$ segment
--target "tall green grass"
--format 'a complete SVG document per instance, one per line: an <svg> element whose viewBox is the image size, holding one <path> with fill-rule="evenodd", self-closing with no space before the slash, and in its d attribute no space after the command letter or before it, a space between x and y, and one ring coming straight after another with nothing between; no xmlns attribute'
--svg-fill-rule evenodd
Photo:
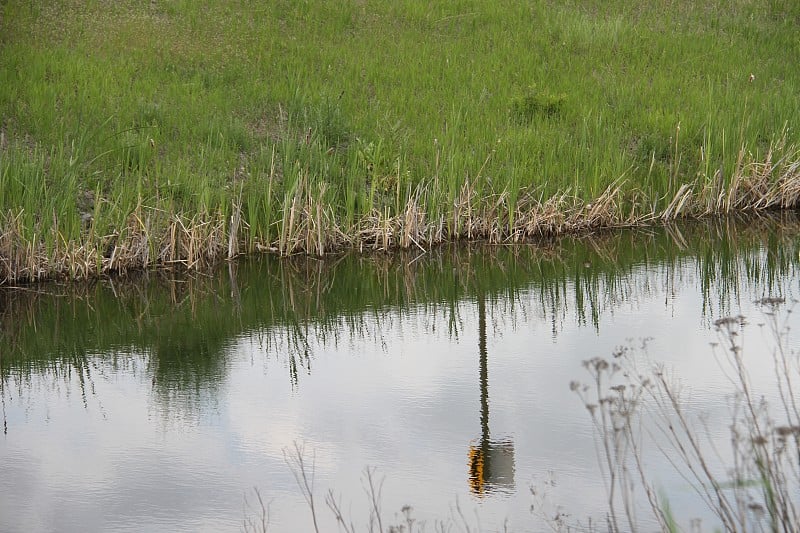
<svg viewBox="0 0 800 533"><path fill-rule="evenodd" d="M554 205L600 225L770 205L793 206L796 199L798 132L797 28L800 10L792 1L665 2L472 0L446 3L367 1L244 2L157 0L149 3L60 0L43 4L9 0L0 9L0 210L19 245L32 243L42 276L69 270L60 263L86 263L81 272L124 268L107 252L137 225L152 252L136 256L128 245L129 265L199 260L187 251L170 255L177 225L211 224L215 241L194 245L209 257L234 250L324 253L340 246L408 245L458 237L518 238L538 234L527 213L547 214L547 199L560 198ZM603 220L581 210L611 188L616 192ZM748 192L748 201L720 203L731 190ZM540 227L568 230L581 224L542 223ZM61 255L52 252L58 242L75 243ZM2 278L39 277L11 272Z"/></svg>

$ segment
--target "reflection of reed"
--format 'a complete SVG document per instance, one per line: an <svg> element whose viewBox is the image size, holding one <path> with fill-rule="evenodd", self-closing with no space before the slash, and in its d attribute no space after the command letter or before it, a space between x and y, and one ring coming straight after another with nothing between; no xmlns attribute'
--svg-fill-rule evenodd
<svg viewBox="0 0 800 533"><path fill-rule="evenodd" d="M381 331L412 316L424 315L427 329L459 337L468 303L477 294L485 295L487 327L515 326L517 321L542 320L558 335L567 319L597 327L602 316L632 302L662 293L667 298L688 287L700 287L706 316L728 315L732 305L746 294L784 296L784 281L797 272L795 236L800 228L799 218L788 211L746 219L733 218L711 219L681 225L559 239L540 246L443 246L420 256L419 251L365 256L352 254L324 260L301 257L280 260L270 257L242 261L215 275L182 276L167 272L83 284L49 285L0 291L0 342L6 347L0 359L0 384L10 376L28 373L52 373L57 363L69 366L89 364L78 360L90 352L107 363L120 353L145 353L155 389L167 399L176 388L210 391L226 370L226 356L234 339L257 341L266 352L282 358L291 380L297 385L300 373L309 371L316 345L337 345L343 337L371 338L384 345Z"/></svg>
<svg viewBox="0 0 800 533"><path fill-rule="evenodd" d="M6 434L8 433L8 427L6 407L5 396L6 383L7 379L1 372L0 375L0 408L2 408L3 426L3 433ZM0 349L0 369L4 368L3 367L3 353ZM0 340L2 340L1 336Z"/></svg>
<svg viewBox="0 0 800 533"><path fill-rule="evenodd" d="M8 433L9 428L6 408L7 396L17 403L26 402L28 398L34 398L44 388L47 393L59 394L65 392L69 397L74 391L78 393L82 406L87 410L90 406L90 402L95 404L102 417L106 416L102 401L98 396L94 373L103 374L103 370L96 368L88 352L80 353L75 352L72 356L62 359L57 359L30 365L22 364L16 366L13 372L3 367L0 376L0 405L2 409L4 435Z"/></svg>

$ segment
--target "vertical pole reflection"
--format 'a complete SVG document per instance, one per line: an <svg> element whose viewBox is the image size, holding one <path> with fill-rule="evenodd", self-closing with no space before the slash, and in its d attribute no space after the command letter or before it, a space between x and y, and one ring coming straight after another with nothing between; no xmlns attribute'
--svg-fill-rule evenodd
<svg viewBox="0 0 800 533"><path fill-rule="evenodd" d="M496 441L491 440L489 424L488 363L486 310L485 295L484 291L479 291L477 295L478 318L479 372L480 398L481 410L480 414L481 436L478 445L471 445L469 452L469 483L471 492L480 497L501 488L512 492L514 488L514 452L513 441L507 439Z"/></svg>
<svg viewBox="0 0 800 533"><path fill-rule="evenodd" d="M481 418L482 440L482 447L488 445L490 437L489 426L489 407L488 384L488 358L487 354L486 321L485 296L481 291L478 295L479 345L480 375L479 373L480 387Z"/></svg>

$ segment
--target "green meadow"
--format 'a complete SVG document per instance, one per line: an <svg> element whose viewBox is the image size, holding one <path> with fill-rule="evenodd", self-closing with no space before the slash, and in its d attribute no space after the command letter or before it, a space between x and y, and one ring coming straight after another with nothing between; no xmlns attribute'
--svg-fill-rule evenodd
<svg viewBox="0 0 800 533"><path fill-rule="evenodd" d="M344 248L375 249L421 247L461 238L513 242L559 233L737 211L797 206L800 197L800 101L797 97L800 79L800 4L792 0L671 1L579 0L466 0L434 3L415 0L132 1L58 0L47 2L3 0L0 9L0 281L10 282L49 277L75 277L162 264L199 265L219 258L254 252L323 254Z"/></svg>

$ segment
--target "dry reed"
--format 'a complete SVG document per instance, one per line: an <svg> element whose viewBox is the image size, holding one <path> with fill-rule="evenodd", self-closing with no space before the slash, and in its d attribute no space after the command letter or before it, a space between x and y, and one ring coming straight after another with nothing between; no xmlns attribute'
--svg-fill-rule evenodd
<svg viewBox="0 0 800 533"><path fill-rule="evenodd" d="M0 214L0 284L11 284L53 278L84 278L148 267L177 266L195 270L225 258L231 259L243 252L268 251L285 256L302 253L320 256L348 248L387 251L396 248L422 248L448 241L463 239L515 243L562 234L669 222L682 218L694 218L731 213L796 207L800 202L800 152L778 144L758 160L741 150L733 176L727 181L720 171L680 185L672 198L659 210L641 190L627 188L622 177L592 201L586 203L573 190L545 198L537 187L521 189L513 203L508 190L481 195L466 179L447 214L433 217L424 208L433 191L421 186L410 193L401 212L375 209L349 225L336 215L334 207L326 202L328 185L305 176L285 195L278 236L268 243L251 235L242 214L242 193L233 201L232 214L214 213L169 213L139 204L129 215L125 226L109 235L97 235L91 226L81 241L67 240L54 228L48 246L38 233L24 230L21 211ZM785 154L775 161L773 153Z"/></svg>

